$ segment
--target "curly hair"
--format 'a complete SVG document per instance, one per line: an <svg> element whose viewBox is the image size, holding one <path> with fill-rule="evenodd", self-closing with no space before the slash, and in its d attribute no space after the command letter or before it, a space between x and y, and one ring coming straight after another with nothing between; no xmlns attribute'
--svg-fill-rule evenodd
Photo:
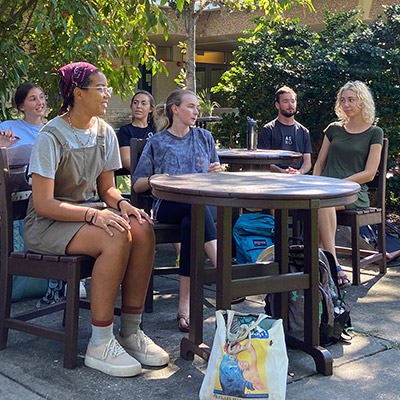
<svg viewBox="0 0 400 400"><path fill-rule="evenodd" d="M375 120L375 105L372 93L366 84L360 81L356 80L347 82L343 87L341 87L337 95L335 107L335 112L340 121L346 122L348 118L341 108L340 100L342 96L343 90L352 90L356 95L358 100L357 104L362 110L362 117L364 121L368 123L373 124Z"/></svg>

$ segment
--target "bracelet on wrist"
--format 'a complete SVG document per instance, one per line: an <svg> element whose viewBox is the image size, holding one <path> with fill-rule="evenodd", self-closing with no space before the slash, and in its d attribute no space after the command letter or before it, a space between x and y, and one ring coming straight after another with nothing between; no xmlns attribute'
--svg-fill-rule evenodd
<svg viewBox="0 0 400 400"><path fill-rule="evenodd" d="M148 180L148 184L149 188L151 188L150 179L151 181L151 176L149 176L147 182Z"/></svg>
<svg viewBox="0 0 400 400"><path fill-rule="evenodd" d="M98 211L96 210L91 216L89 223L90 225L94 225L97 219L97 217Z"/></svg>
<svg viewBox="0 0 400 400"><path fill-rule="evenodd" d="M87 208L84 215L84 222L87 223L87 216L88 212L90 209L91 208Z"/></svg>
<svg viewBox="0 0 400 400"><path fill-rule="evenodd" d="M98 210L97 210L94 215L94 218L92 224L93 222L93 226L97 221L98 213Z"/></svg>
<svg viewBox="0 0 400 400"><path fill-rule="evenodd" d="M117 207L118 211L121 211L120 204L122 201L125 201L129 203L130 204L131 204L129 200L124 198L123 198L117 201Z"/></svg>

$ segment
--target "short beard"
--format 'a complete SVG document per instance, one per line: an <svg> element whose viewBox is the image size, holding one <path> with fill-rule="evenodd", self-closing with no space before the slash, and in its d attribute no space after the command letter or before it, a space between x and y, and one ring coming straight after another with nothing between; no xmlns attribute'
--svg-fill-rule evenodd
<svg viewBox="0 0 400 400"><path fill-rule="evenodd" d="M296 114L296 110L295 110L292 112L287 112L283 110L281 110L280 113L284 116L288 118L289 118L295 115Z"/></svg>

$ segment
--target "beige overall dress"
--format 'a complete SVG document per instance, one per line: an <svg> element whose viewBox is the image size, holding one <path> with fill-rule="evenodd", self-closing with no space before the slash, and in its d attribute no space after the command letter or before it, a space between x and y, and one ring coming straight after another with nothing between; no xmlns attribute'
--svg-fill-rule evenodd
<svg viewBox="0 0 400 400"><path fill-rule="evenodd" d="M96 198L97 192L97 178L103 172L105 164L105 135L106 125L103 120L99 119L98 124L97 140L94 146L71 149L68 142L56 127L46 127L46 131L54 135L62 147L61 159L55 174L54 185L54 198L58 200L76 204L92 206L98 204L100 209L103 204ZM52 220L38 215L34 209L32 196L29 201L24 230L24 240L27 248L31 251L48 254L64 254L68 244L81 227L85 225L85 222L69 222Z"/></svg>

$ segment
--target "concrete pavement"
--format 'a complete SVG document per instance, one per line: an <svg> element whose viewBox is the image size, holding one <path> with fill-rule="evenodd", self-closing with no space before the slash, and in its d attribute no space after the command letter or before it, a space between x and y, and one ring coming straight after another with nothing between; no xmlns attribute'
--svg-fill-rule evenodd
<svg viewBox="0 0 400 400"><path fill-rule="evenodd" d="M144 369L142 375L131 378L113 378L83 366L83 359L90 333L90 316L88 311L82 310L80 316L79 350L80 355L78 368L69 370L62 368L63 346L55 342L10 330L8 348L0 353L0 399L12 400L67 399L121 399L144 400L156 399L165 400L193 400L198 398L198 393L206 368L206 363L196 356L193 362L179 358L180 339L185 335L178 331L175 318L178 301L178 276L156 276L155 283L156 297L153 313L144 315L144 331L171 354L171 363L164 369ZM400 267L390 268L386 276L377 275L377 269L373 267L363 271L361 286L349 288L346 300L351 306L352 320L356 335L350 345L338 344L328 347L334 358L334 374L327 377L317 373L311 357L297 350L289 349L290 370L294 376L288 378L287 399L340 400L377 399L400 400L400 288ZM204 337L206 343L212 344L215 323L215 286L205 286L204 312L205 316ZM250 296L245 302L232 307L237 310L245 312L263 312L263 296ZM157 261L168 266L175 259L172 245L157 246ZM36 304L35 300L13 304L18 309L28 309ZM48 325L59 324L62 314L45 318ZM119 323L117 318L115 325L115 333ZM350 260L342 260L345 265Z"/></svg>

